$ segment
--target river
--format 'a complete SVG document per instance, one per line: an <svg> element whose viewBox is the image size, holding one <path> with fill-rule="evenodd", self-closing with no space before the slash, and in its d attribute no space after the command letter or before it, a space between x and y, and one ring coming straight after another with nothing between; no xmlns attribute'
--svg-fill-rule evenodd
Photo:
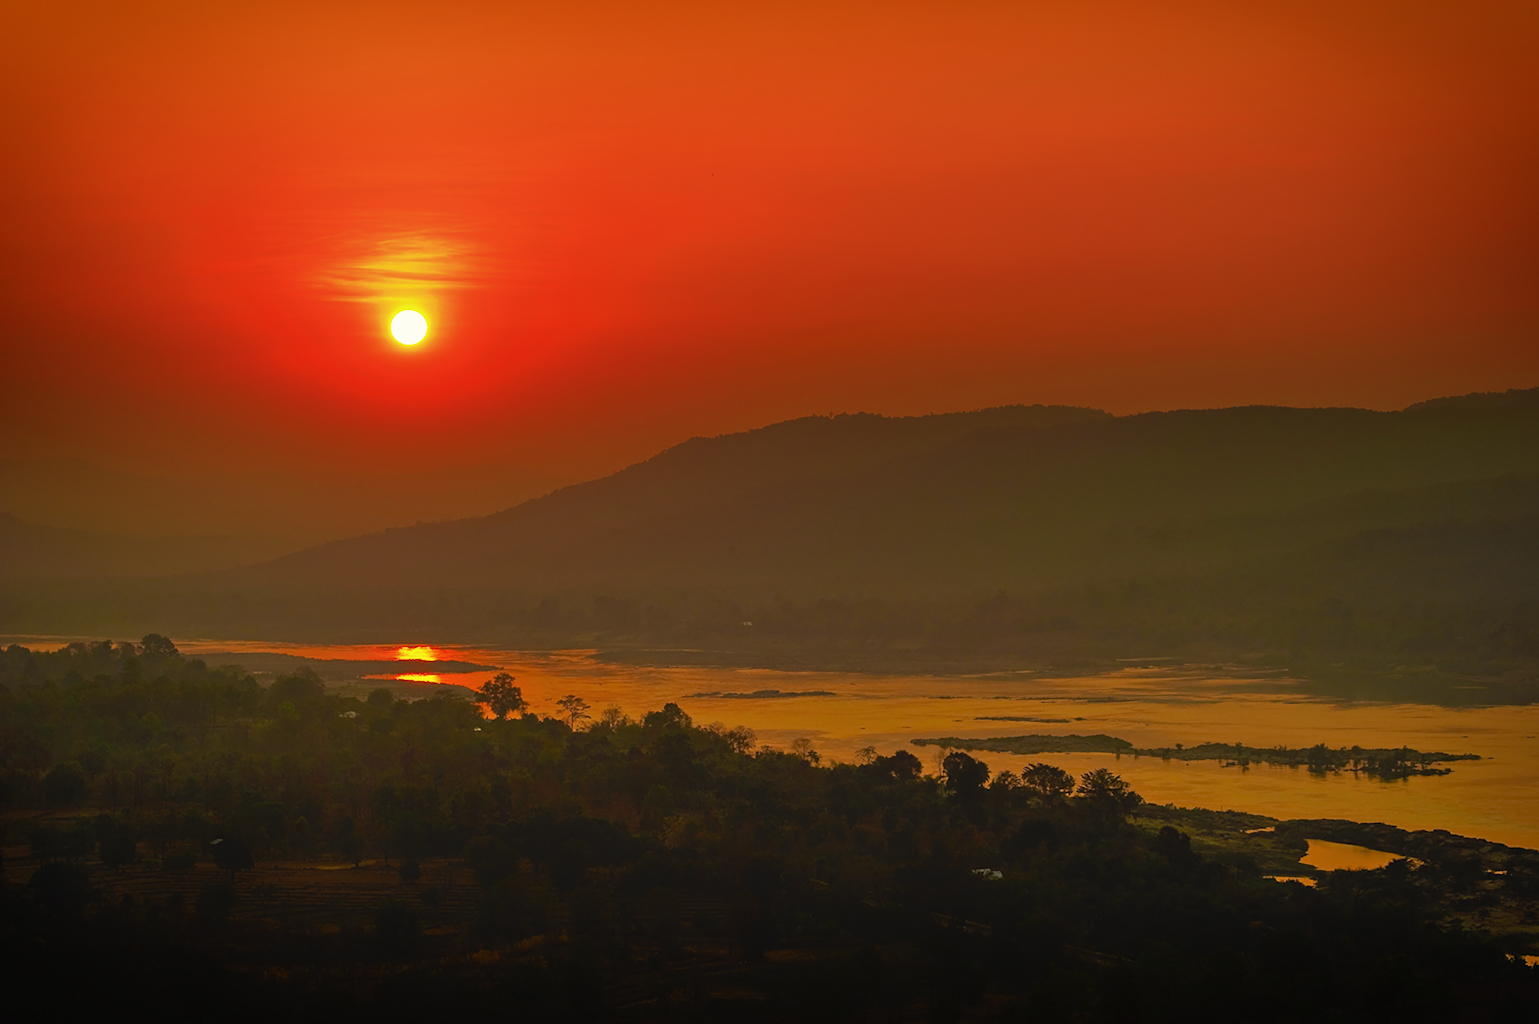
<svg viewBox="0 0 1539 1024"><path fill-rule="evenodd" d="M1396 747L1480 755L1482 760L1453 762L1451 775L1388 781L1348 773L1317 775L1299 767L1223 767L1216 761L1185 762L1104 754L1019 755L973 752L996 772L1043 760L1077 773L1105 766L1125 777L1148 802L1239 810L1285 818L1338 818L1449 832L1539 849L1539 706L1462 707L1323 699L1298 692L1287 680L1144 667L1085 677L1008 674L953 677L624 665L602 662L588 651L532 652L424 644L307 646L275 643L177 640L184 653L217 664L267 652L333 661L395 660L401 668L390 675L419 683L426 694L439 682L478 686L498 669L512 672L534 712L556 714L555 700L571 692L589 701L594 714L613 704L634 716L676 701L700 724L747 725L762 743L783 748L805 736L825 760L852 761L860 748L909 749L933 766L939 748L911 746L912 738L1107 733L1143 748L1218 742L1265 746ZM488 666L483 672L435 672L433 662L450 660ZM704 694L823 693L817 696L704 696ZM56 646L38 639L27 646ZM1038 721L998 721L998 716Z"/></svg>

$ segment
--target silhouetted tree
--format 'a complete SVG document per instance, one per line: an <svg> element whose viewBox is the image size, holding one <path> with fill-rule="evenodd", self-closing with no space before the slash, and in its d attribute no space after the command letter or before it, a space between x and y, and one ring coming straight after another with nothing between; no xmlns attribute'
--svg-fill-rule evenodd
<svg viewBox="0 0 1539 1024"><path fill-rule="evenodd" d="M918 780L923 774L923 765L919 758L907 750L899 750L889 756L876 758L869 764L861 767L862 773L867 773L884 782L904 784Z"/></svg>
<svg viewBox="0 0 1539 1024"><path fill-rule="evenodd" d="M991 771L986 764L961 751L952 751L943 758L942 765L946 789L959 797L970 798L980 793L988 780Z"/></svg>
<svg viewBox="0 0 1539 1024"><path fill-rule="evenodd" d="M746 726L736 726L726 730L720 734L734 753L741 754L747 754L753 749L757 741L755 732Z"/></svg>
<svg viewBox="0 0 1539 1024"><path fill-rule="evenodd" d="M487 707L495 719L504 719L523 710L527 705L520 688L514 684L514 677L506 672L500 672L480 688L477 702Z"/></svg>
<svg viewBox="0 0 1539 1024"><path fill-rule="evenodd" d="M560 707L569 727L575 731L576 725L580 719L589 717L587 713L588 703L583 699L573 694L568 694L557 701L557 705Z"/></svg>
<svg viewBox="0 0 1539 1024"><path fill-rule="evenodd" d="M605 708L598 720L598 726L612 732L634 723L619 705L612 704Z"/></svg>
<svg viewBox="0 0 1539 1024"><path fill-rule="evenodd" d="M1022 770L1020 777L1023 787L1046 800L1060 800L1069 796L1075 788L1075 780L1070 773L1059 767L1044 763L1033 763Z"/></svg>
<svg viewBox="0 0 1539 1024"><path fill-rule="evenodd" d="M147 660L161 660L179 657L179 651L170 639L157 633L152 633L143 637L140 644L140 655Z"/></svg>
<svg viewBox="0 0 1539 1024"><path fill-rule="evenodd" d="M1076 796L1097 809L1120 816L1129 813L1144 801L1125 780L1104 768L1098 768L1082 775Z"/></svg>
<svg viewBox="0 0 1539 1024"><path fill-rule="evenodd" d="M682 710L677 703L667 702L661 710L647 713L643 719L643 726L649 730L672 729L689 729L692 725L692 721L689 715Z"/></svg>

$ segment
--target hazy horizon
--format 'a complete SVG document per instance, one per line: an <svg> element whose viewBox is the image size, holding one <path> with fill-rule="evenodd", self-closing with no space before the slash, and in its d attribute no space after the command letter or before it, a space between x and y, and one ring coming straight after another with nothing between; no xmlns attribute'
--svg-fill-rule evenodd
<svg viewBox="0 0 1539 1024"><path fill-rule="evenodd" d="M15 1005L88 1020L138 1004L186 1019L816 1022L1539 1021L1539 5L1530 0L1231 0L1227 3L590 0L23 1L0 5L0 946Z"/></svg>
<svg viewBox="0 0 1539 1024"><path fill-rule="evenodd" d="M451 464L426 470L336 472L265 462L252 466L174 465L162 460L94 460L84 456L0 454L0 511L35 525L142 538L259 539L273 553L401 526L490 515L574 484L599 479L641 463L690 440L746 433L795 420L867 415L891 419L954 415L978 409L939 409L918 413L888 413L862 409L807 414L769 423L677 437L637 456L623 455L586 472L568 467L564 475L506 463ZM1456 394L1429 393L1401 406L1378 408L1370 405L1278 406L1285 408L1346 408L1391 411ZM1109 413L1123 417L1159 412L1233 408L1265 403L1234 403L1173 409L1153 408ZM1519 383L1508 388L1471 394L1498 394L1526 389ZM95 499L110 492L119 499L108 503ZM1110 412L1092 404L1075 407ZM993 408L1032 404L1023 401Z"/></svg>

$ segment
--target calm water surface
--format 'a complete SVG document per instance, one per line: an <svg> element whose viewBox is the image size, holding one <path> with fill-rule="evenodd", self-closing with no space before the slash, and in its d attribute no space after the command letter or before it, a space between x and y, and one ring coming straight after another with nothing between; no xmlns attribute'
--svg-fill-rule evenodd
<svg viewBox="0 0 1539 1024"><path fill-rule="evenodd" d="M1399 855L1360 846L1314 839L1309 839L1306 854L1301 858L1301 862L1323 871L1350 870L1374 870L1384 867L1396 859Z"/></svg>
<svg viewBox="0 0 1539 1024"><path fill-rule="evenodd" d="M634 716L675 700L699 723L747 724L765 744L784 748L806 736L826 760L850 761L866 745L885 753L905 747L932 765L938 748L910 746L913 737L1107 733L1143 747L1243 742L1248 745L1399 747L1482 755L1481 761L1454 763L1452 775L1385 782L1348 773L1320 776L1289 767L1224 768L1214 761L1184 762L1094 754L1012 755L974 752L997 772L1042 759L1077 773L1105 766L1124 776L1150 802L1254 812L1284 818L1334 818L1385 822L1409 829L1439 829L1539 849L1539 706L1448 708L1430 705L1331 701L1293 693L1285 680L1218 678L1188 671L1136 669L1076 679L1030 674L948 677L681 667L640 667L602 663L585 651L541 653L413 644L402 646L306 646L254 642L177 641L184 653L218 663L217 653L282 653L332 660L399 660L400 676L430 686L437 682L480 686L493 672L434 673L432 660L455 660L499 667L513 673L534 711L553 715L556 700L571 692L588 700L595 714L612 703ZM696 695L754 691L827 691L831 696L731 698ZM1061 721L990 721L989 716L1067 720Z"/></svg>

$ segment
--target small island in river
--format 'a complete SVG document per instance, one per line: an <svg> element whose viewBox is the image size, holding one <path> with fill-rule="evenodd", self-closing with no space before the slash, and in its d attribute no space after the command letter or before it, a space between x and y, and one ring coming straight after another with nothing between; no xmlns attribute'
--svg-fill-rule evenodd
<svg viewBox="0 0 1539 1024"><path fill-rule="evenodd" d="M1218 760L1226 766L1248 767L1252 764L1285 765L1322 773L1348 771L1386 779L1448 775L1453 769L1439 766L1449 761L1480 760L1480 755L1468 753L1423 752L1407 747L1396 748L1328 747L1324 743L1302 748L1248 746L1242 743L1205 743L1189 747L1177 743L1174 747L1137 748L1129 741L1103 734L1085 735L1028 735L981 738L940 737L912 739L913 745L1027 755L1043 753L1109 753L1139 757L1156 757L1166 760Z"/></svg>

